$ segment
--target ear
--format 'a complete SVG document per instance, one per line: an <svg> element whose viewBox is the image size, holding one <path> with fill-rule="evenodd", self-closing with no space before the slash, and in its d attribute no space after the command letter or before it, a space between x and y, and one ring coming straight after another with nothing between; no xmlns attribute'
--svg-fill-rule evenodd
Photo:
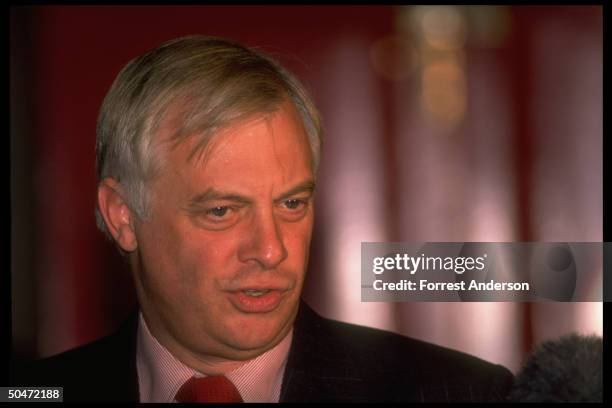
<svg viewBox="0 0 612 408"><path fill-rule="evenodd" d="M105 178L99 183L97 192L98 206L107 228L117 244L126 252L131 252L137 249L137 241L134 229L134 216L123 197L121 184L112 178Z"/></svg>

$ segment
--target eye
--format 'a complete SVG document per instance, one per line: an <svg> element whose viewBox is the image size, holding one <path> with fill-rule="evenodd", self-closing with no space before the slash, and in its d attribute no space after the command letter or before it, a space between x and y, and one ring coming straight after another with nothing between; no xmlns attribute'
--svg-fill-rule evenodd
<svg viewBox="0 0 612 408"><path fill-rule="evenodd" d="M304 201L297 199L289 199L284 202L285 206L289 209L297 209L301 207L301 206L305 204Z"/></svg>
<svg viewBox="0 0 612 408"><path fill-rule="evenodd" d="M218 202L201 204L187 209L188 215L194 225L200 228L217 231L225 230L235 225L241 219L245 212L244 206L237 204L224 202L220 200Z"/></svg>
<svg viewBox="0 0 612 408"><path fill-rule="evenodd" d="M207 208L202 212L200 217L198 217L196 222L204 228L212 230L221 230L229 228L239 221L242 212L240 206L228 205L222 205Z"/></svg>
<svg viewBox="0 0 612 408"><path fill-rule="evenodd" d="M221 218L221 217L225 216L229 209L229 207L225 206L218 206L220 207L215 207L208 210L206 212L207 215L211 215L215 217Z"/></svg>
<svg viewBox="0 0 612 408"><path fill-rule="evenodd" d="M294 198L283 200L280 204L280 213L283 218L287 221L292 222L301 220L308 212L309 202L309 198Z"/></svg>

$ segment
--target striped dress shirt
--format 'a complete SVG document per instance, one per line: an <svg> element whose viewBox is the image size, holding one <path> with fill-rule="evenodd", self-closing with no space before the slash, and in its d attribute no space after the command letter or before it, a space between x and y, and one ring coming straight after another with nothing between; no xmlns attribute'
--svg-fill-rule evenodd
<svg viewBox="0 0 612 408"><path fill-rule="evenodd" d="M165 347L160 344L150 332L141 312L139 318L137 336L137 368L140 402L175 402L174 397L183 383L193 376L201 377L205 376L176 359ZM245 402L278 402L284 372L291 343L293 330L291 330L285 338L274 347L261 355L249 361L225 375L235 385Z"/></svg>

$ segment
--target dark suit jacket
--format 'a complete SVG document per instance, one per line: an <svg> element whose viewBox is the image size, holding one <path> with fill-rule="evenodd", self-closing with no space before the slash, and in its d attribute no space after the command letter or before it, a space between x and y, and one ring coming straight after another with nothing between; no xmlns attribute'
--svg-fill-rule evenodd
<svg viewBox="0 0 612 408"><path fill-rule="evenodd" d="M294 327L294 335L282 384L280 402L309 401L381 402L404 401L426 402L443 401L491 401L502 400L508 392L513 380L512 374L505 368L463 353L388 332L324 319L302 302ZM32 386L64 386L64 401L138 401L138 385L135 359L136 343L137 313L133 313L115 334L81 347L31 364L16 372L12 379L13 385Z"/></svg>

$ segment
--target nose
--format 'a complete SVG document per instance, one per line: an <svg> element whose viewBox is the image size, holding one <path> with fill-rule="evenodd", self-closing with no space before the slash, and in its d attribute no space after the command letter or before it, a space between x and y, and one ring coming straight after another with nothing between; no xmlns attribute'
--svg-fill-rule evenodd
<svg viewBox="0 0 612 408"><path fill-rule="evenodd" d="M287 252L278 220L276 220L272 211L266 212L262 211L254 215L253 218L250 231L247 231L238 254L240 262L256 262L263 270L273 269L287 258Z"/></svg>

